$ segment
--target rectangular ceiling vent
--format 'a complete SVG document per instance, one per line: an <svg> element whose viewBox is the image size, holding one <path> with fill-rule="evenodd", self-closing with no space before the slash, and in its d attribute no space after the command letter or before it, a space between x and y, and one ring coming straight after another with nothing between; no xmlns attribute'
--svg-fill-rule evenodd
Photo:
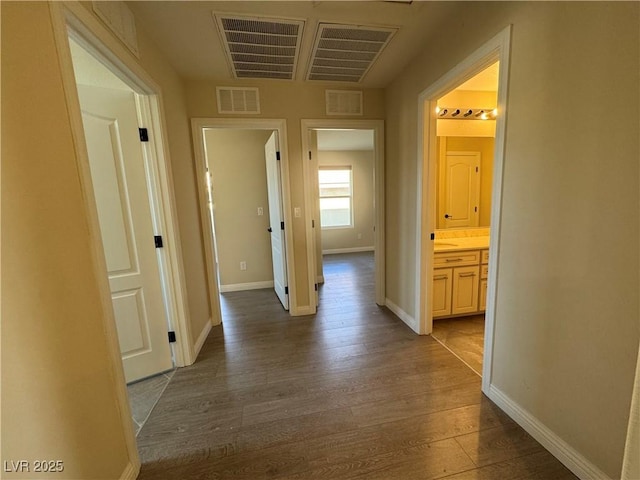
<svg viewBox="0 0 640 480"><path fill-rule="evenodd" d="M217 99L218 113L223 114L260 114L259 92L258 88L236 87L216 87Z"/></svg>
<svg viewBox="0 0 640 480"><path fill-rule="evenodd" d="M396 28L387 28L381 27L320 23L317 31L307 76L307 80L354 82L360 82L389 42L397 30Z"/></svg>
<svg viewBox="0 0 640 480"><path fill-rule="evenodd" d="M362 91L330 90L326 90L326 115L363 115L363 110Z"/></svg>
<svg viewBox="0 0 640 480"><path fill-rule="evenodd" d="M234 15L213 14L215 19L234 78L264 78L293 80L296 71L303 29L304 21L256 17L245 17Z"/></svg>

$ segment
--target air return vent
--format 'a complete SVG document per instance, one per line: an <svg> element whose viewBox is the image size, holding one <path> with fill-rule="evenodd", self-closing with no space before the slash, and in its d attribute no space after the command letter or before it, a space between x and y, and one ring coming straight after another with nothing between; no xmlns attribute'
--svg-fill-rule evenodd
<svg viewBox="0 0 640 480"><path fill-rule="evenodd" d="M362 91L332 90L326 90L326 115L363 115Z"/></svg>
<svg viewBox="0 0 640 480"><path fill-rule="evenodd" d="M258 88L224 87L217 87L216 90L217 95L218 113L225 114L260 114L259 93Z"/></svg>
<svg viewBox="0 0 640 480"><path fill-rule="evenodd" d="M213 14L224 45L226 55L235 78L258 78L287 79L292 80L295 76L304 22L297 20L288 20L269 18L244 17L235 15Z"/></svg>
<svg viewBox="0 0 640 480"><path fill-rule="evenodd" d="M308 80L355 82L360 82L397 30L393 28L371 27L321 23L318 28L307 76Z"/></svg>

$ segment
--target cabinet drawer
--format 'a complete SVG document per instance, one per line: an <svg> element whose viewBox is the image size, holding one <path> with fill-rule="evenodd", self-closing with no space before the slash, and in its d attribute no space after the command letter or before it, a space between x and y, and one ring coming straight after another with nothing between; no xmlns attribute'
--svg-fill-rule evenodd
<svg viewBox="0 0 640 480"><path fill-rule="evenodd" d="M480 258L480 251L476 250L474 251L465 251L436 253L434 256L434 268L450 267L454 267L472 265L478 265Z"/></svg>
<svg viewBox="0 0 640 480"><path fill-rule="evenodd" d="M487 279L488 277L488 265L481 265L480 272L480 278L483 279Z"/></svg>
<svg viewBox="0 0 640 480"><path fill-rule="evenodd" d="M489 251L487 250L482 250L481 253L481 263L483 264L487 264L489 260Z"/></svg>

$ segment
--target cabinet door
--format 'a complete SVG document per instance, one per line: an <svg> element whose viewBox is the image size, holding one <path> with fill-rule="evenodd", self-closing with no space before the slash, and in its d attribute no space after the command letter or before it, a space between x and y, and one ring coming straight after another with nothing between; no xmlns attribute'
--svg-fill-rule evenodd
<svg viewBox="0 0 640 480"><path fill-rule="evenodd" d="M432 305L433 317L447 316L451 314L452 273L453 269L450 268L446 269L435 269L433 277L433 294Z"/></svg>
<svg viewBox="0 0 640 480"><path fill-rule="evenodd" d="M479 275L479 266L461 267L453 269L453 286L452 309L451 313L454 315L473 313L478 311Z"/></svg>
<svg viewBox="0 0 640 480"><path fill-rule="evenodd" d="M486 309L487 286L487 279L483 279L480 281L479 294L479 310L481 311L485 311Z"/></svg>

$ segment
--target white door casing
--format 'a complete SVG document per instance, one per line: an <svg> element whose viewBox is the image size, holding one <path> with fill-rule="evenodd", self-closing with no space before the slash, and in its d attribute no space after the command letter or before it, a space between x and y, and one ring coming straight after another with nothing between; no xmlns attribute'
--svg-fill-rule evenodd
<svg viewBox="0 0 640 480"><path fill-rule="evenodd" d="M270 229L274 284L274 289L285 310L289 309L287 278L284 221L281 190L281 182L280 167L277 150L277 132L273 132L265 145L265 154L270 224Z"/></svg>
<svg viewBox="0 0 640 480"><path fill-rule="evenodd" d="M443 187L441 191L444 200L441 204L441 218L444 222L444 228L478 227L479 223L480 177L479 169L480 165L480 152L446 152L443 168L441 169L443 177Z"/></svg>
<svg viewBox="0 0 640 480"><path fill-rule="evenodd" d="M172 368L173 364L167 336L167 322L157 258L155 250L146 168L139 139L136 106L133 92L122 91L78 85L78 89L91 171L119 341L126 381L131 382Z"/></svg>

